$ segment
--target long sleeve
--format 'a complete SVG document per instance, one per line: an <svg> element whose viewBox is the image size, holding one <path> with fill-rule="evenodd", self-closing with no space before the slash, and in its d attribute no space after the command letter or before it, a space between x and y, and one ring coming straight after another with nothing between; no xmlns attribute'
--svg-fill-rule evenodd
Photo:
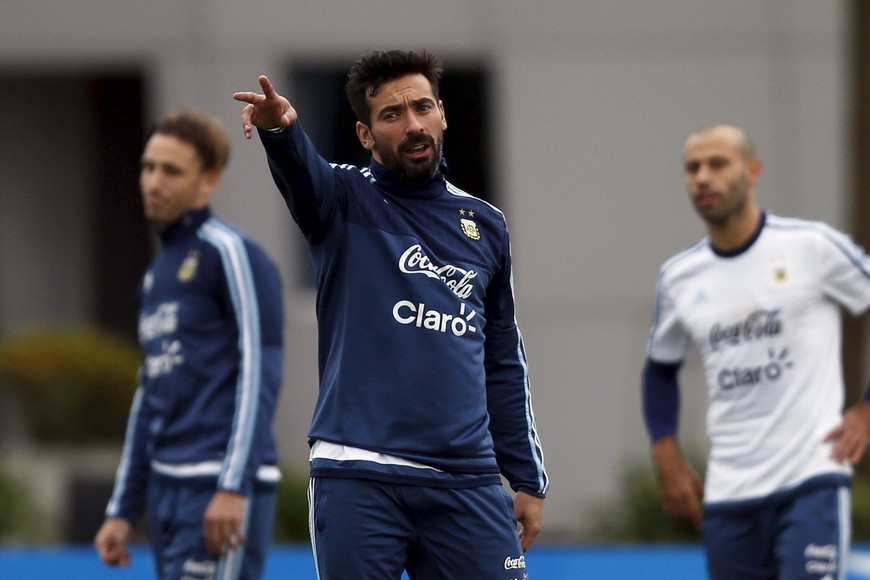
<svg viewBox="0 0 870 580"><path fill-rule="evenodd" d="M322 239L336 209L336 197L330 194L335 191L335 176L330 164L319 155L298 121L285 130L277 133L259 130L259 134L267 155L269 167L274 180L291 214L303 233L310 242L316 243Z"/></svg>
<svg viewBox="0 0 870 580"><path fill-rule="evenodd" d="M642 378L642 403L645 422L652 442L666 436L675 436L677 432L680 404L680 395L678 386L677 375L681 364L664 364L648 359L645 365Z"/></svg>
<svg viewBox="0 0 870 580"><path fill-rule="evenodd" d="M485 360L487 392L487 405L497 461L501 471L515 491L522 491L544 498L549 486L549 480L544 465L543 452L537 431L531 400L531 394L527 360L521 334L516 324L510 251L506 229L501 271L494 277L487 290Z"/></svg>
<svg viewBox="0 0 870 580"><path fill-rule="evenodd" d="M145 400L143 387L139 386L135 392L128 421L122 455L117 471L113 493L106 509L106 517L121 517L134 524L144 509L150 459L148 455L148 442L151 413Z"/></svg>

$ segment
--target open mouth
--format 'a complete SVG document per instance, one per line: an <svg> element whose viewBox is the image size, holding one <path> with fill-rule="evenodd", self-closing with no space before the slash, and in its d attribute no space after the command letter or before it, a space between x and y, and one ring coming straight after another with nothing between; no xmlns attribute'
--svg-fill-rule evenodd
<svg viewBox="0 0 870 580"><path fill-rule="evenodd" d="M421 158L428 157L430 149L430 145L425 142L420 142L404 148L404 154L408 157L412 159L417 159Z"/></svg>

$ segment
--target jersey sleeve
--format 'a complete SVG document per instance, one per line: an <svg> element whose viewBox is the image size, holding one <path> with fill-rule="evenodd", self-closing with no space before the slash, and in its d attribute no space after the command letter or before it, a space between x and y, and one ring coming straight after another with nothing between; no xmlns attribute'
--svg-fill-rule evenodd
<svg viewBox="0 0 870 580"><path fill-rule="evenodd" d="M506 229L504 251L500 271L495 274L487 290L485 309L486 316L485 335L485 366L487 390L487 406L490 417L490 430L499 467L512 489L540 497L545 497L550 482L544 466L543 450L538 436L532 404L527 360L521 334L515 320L515 310L509 241Z"/></svg>
<svg viewBox="0 0 870 580"><path fill-rule="evenodd" d="M864 312L870 305L870 260L863 250L848 236L832 228L822 225L820 230L822 234L818 239L817 248L817 265L824 294L845 307L854 315Z"/></svg>
<svg viewBox="0 0 870 580"><path fill-rule="evenodd" d="M277 270L261 249L229 228L220 227L211 229L208 234L220 252L226 284L227 300L238 330L239 367L235 387L235 405L232 421L232 428L218 481L218 488L236 493L247 494L261 461L261 451L265 446L257 443L269 437L282 377L282 353L283 307L280 280Z"/></svg>
<svg viewBox="0 0 870 580"><path fill-rule="evenodd" d="M648 341L647 355L650 360L663 363L680 363L687 357L691 344L691 339L679 319L674 300L670 294L670 290L664 270L660 273L656 288L653 318Z"/></svg>
<svg viewBox="0 0 870 580"><path fill-rule="evenodd" d="M134 525L145 507L147 483L150 469L150 459L148 455L149 426L151 421L152 414L144 396L144 388L140 384L134 395L128 420L122 454L117 471L112 495L105 511L106 517L118 517L126 519Z"/></svg>
<svg viewBox="0 0 870 580"><path fill-rule="evenodd" d="M292 216L307 239L314 244L323 238L338 209L338 202L335 171L331 165L319 155L298 121L281 132L275 132L257 129L267 155L268 164L274 181Z"/></svg>

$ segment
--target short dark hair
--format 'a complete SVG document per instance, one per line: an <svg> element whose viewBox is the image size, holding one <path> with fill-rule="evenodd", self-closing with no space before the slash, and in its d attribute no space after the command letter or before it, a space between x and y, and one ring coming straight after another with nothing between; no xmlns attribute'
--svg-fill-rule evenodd
<svg viewBox="0 0 870 580"><path fill-rule="evenodd" d="M193 146L196 150L204 171L216 170L221 171L228 165L230 153L230 142L226 131L219 121L207 114L197 111L188 109L158 118L153 124L147 138L157 134L172 136Z"/></svg>
<svg viewBox="0 0 870 580"><path fill-rule="evenodd" d="M439 97L438 87L444 68L437 56L425 50L420 52L412 51L390 50L388 51L371 51L363 55L350 69L345 89L348 100L358 120L367 126L371 124L371 111L368 98L373 97L384 83L411 74L421 74L430 82L436 101Z"/></svg>

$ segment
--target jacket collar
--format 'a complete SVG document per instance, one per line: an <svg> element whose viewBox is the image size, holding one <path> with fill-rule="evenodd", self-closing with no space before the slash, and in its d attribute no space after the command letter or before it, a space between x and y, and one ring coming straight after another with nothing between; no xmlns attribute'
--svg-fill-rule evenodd
<svg viewBox="0 0 870 580"><path fill-rule="evenodd" d="M181 238L197 230L212 214L209 206L204 208L190 211L183 215L181 218L158 233L161 242L168 243Z"/></svg>
<svg viewBox="0 0 870 580"><path fill-rule="evenodd" d="M376 180L387 188L390 193L403 197L430 199L437 197L443 194L445 190L445 176L447 172L446 162L442 159L438 169L432 178L421 180L415 180L404 178L372 159L369 169Z"/></svg>

